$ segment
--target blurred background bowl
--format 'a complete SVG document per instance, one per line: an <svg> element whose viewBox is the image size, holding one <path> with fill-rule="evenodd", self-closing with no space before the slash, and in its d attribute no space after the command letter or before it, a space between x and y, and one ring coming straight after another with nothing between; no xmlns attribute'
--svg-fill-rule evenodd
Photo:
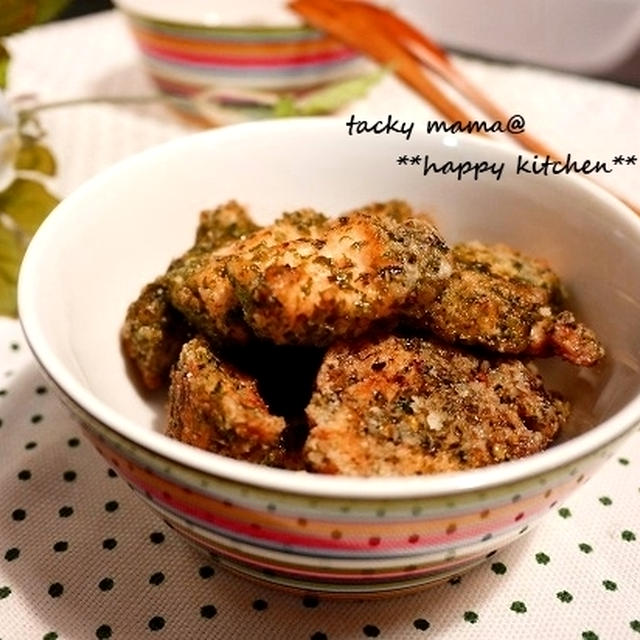
<svg viewBox="0 0 640 640"><path fill-rule="evenodd" d="M349 135L342 119L307 118L263 121L217 129L172 141L115 165L66 198L46 220L30 244L19 278L19 310L27 340L48 377L82 424L88 438L146 504L185 537L214 554L226 566L249 577L308 592L357 596L397 593L422 587L466 570L526 532L592 474L638 424L640 410L640 220L617 201L584 180L570 176L516 175L517 150L466 135L435 136L417 128L409 142L403 136ZM141 394L131 378L120 348L119 334L127 307L145 284L164 272L170 260L191 245L200 211L233 198L246 205L259 224L267 223L286 210L310 207L333 215L373 201L401 198L433 216L448 242L473 239L505 242L530 254L547 258L566 283L576 314L597 330L609 354L596 369L581 369L552 358L540 364L549 386L564 393L573 405L573 415L557 444L537 455L477 470L421 477L387 478L338 477L275 469L226 458L170 439L164 433L166 396ZM424 175L420 164L398 163L398 158L428 153L430 161L506 163L500 182L489 176L459 180L443 173Z"/></svg>
<svg viewBox="0 0 640 640"><path fill-rule="evenodd" d="M244 0L237 2L194 0L116 0L116 6L125 14L148 73L161 91L177 98L188 98L208 90L229 87L242 89L278 91L297 91L311 88L352 76L363 70L364 61L360 56L333 38L303 24L300 18L286 9L285 3L272 0Z"/></svg>

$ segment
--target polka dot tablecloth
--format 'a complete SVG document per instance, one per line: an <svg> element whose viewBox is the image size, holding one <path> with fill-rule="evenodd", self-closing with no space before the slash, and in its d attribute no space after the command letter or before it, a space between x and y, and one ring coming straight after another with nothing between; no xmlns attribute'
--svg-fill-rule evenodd
<svg viewBox="0 0 640 640"><path fill-rule="evenodd" d="M245 639L330 640L375 638L427 640L431 638L481 639L494 638L549 638L603 640L640 638L640 434L635 434L595 477L562 506L550 513L538 528L469 573L418 594L377 601L343 601L291 595L239 578L215 566L207 556L182 540L138 500L115 472L102 461L44 381L15 321L0 321L0 593L0 638L4 640L161 639Z"/></svg>
<svg viewBox="0 0 640 640"><path fill-rule="evenodd" d="M15 320L0 319L0 640L169 639L174 640L353 640L369 638L423 640L442 638L461 640L511 639L640 640L640 434L635 433L590 481L547 515L538 527L470 572L415 595L375 601L335 600L286 594L230 574L180 538L142 504L94 450L44 380ZM494 64L467 58L459 62L508 109L525 114L533 130L570 152L595 159L640 152L640 95L637 90L529 68ZM90 95L146 94L150 89L120 17L113 13L37 28L8 40L13 57L9 96L36 92L43 101ZM134 108L91 106L43 112L42 121L61 168L53 188L64 195L101 169L134 152L196 128L158 105ZM391 113L418 120L434 113L390 77L354 108L362 115ZM623 193L637 197L638 167L624 167L606 178Z"/></svg>

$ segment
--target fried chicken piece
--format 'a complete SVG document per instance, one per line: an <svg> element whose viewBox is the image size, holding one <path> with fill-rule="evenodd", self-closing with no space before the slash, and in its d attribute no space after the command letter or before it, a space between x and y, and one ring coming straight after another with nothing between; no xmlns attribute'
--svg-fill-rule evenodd
<svg viewBox="0 0 640 640"><path fill-rule="evenodd" d="M388 336L337 343L330 348L318 375L316 389L307 410L310 432L302 452L309 470L323 473L366 476L427 474L480 467L529 455L546 448L569 416L569 404L545 390L541 379L533 369L516 359L490 361L433 340L420 337Z"/></svg>
<svg viewBox="0 0 640 640"><path fill-rule="evenodd" d="M410 304L425 307L434 299L450 272L448 249L433 225L424 219L405 219L403 215L384 215L384 209L374 211L364 208L334 220L319 237L299 238L271 245L260 244L229 259L227 270L236 294L241 303L246 321L259 336L279 344L327 345L338 336L358 336L380 321L395 323L403 308Z"/></svg>
<svg viewBox="0 0 640 640"><path fill-rule="evenodd" d="M176 360L188 333L188 326L180 314L169 304L166 285L162 277L143 288L139 296L128 308L121 334L121 341L124 354L133 365L143 384L149 390L160 388L166 381L170 367Z"/></svg>
<svg viewBox="0 0 640 640"><path fill-rule="evenodd" d="M210 348L205 339L197 337L183 345L178 362L172 371L169 393L169 416L167 434L185 443L236 459L267 465L289 467L290 462L282 441L286 425L284 418L272 415L258 391L255 379L220 359Z"/></svg>
<svg viewBox="0 0 640 640"><path fill-rule="evenodd" d="M251 332L244 322L241 314L232 308L238 306L229 304L225 311L213 316L204 305L194 280L202 270L206 269L216 252L224 253L230 251L230 247L255 233L259 228L250 218L245 209L233 200L214 209L202 212L194 246L190 251L172 262L167 272L168 294L172 305L180 311L198 331L210 337L218 336L223 330L219 327L224 327L224 334L234 341L245 342L249 339Z"/></svg>
<svg viewBox="0 0 640 640"><path fill-rule="evenodd" d="M121 333L121 341L125 355L138 373L143 385L149 389L159 388L167 381L170 367L175 361L190 330L189 325L172 304L171 298L181 289L181 284L206 258L210 251L244 236L257 228L245 211L237 202L231 201L214 209L201 212L194 245L183 255L172 262L165 274L143 288L138 298L128 307Z"/></svg>
<svg viewBox="0 0 640 640"><path fill-rule="evenodd" d="M424 310L426 324L436 335L448 342L481 347L504 354L522 354L539 356L558 355L577 365L592 366L604 356L604 350L593 331L577 321L571 312L562 309L564 295L559 278L543 261L528 257L504 245L487 246L474 242L453 246L454 271L446 286L432 305Z"/></svg>
<svg viewBox="0 0 640 640"><path fill-rule="evenodd" d="M171 301L189 320L195 326L211 340L218 344L245 344L253 338L253 331L245 322L242 309L227 274L227 265L232 256L242 256L253 251L256 247L269 247L297 237L312 237L317 234L327 220L325 216L311 209L303 209L285 213L271 226L243 235L238 241L229 243L205 256L182 271L182 277L174 282L170 290Z"/></svg>

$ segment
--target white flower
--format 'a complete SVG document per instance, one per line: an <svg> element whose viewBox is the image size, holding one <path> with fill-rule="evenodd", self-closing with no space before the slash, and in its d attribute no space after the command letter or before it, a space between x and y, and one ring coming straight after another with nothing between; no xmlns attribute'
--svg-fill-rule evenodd
<svg viewBox="0 0 640 640"><path fill-rule="evenodd" d="M15 178L15 161L20 145L20 139L18 131L18 119L16 115L9 106L2 91L0 91L0 192L7 188Z"/></svg>

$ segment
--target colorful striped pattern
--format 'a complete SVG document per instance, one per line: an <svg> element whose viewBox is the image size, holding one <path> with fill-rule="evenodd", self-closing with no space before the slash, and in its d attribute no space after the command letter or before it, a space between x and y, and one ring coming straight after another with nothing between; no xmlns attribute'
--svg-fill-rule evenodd
<svg viewBox="0 0 640 640"><path fill-rule="evenodd" d="M177 464L123 438L84 414L83 426L96 448L153 510L190 541L214 554L233 570L286 588L334 594L369 595L411 591L469 569L494 551L525 533L582 482L614 450L616 443L567 467L511 485L438 498L428 497L398 500L360 500L356 498L312 497L217 478Z"/></svg>
<svg viewBox="0 0 640 640"><path fill-rule="evenodd" d="M129 15L129 24L150 74L161 90L184 97L206 88L225 85L269 89L291 89L317 85L356 73L361 62L358 55L327 35L306 27L274 28L208 28L157 22Z"/></svg>

